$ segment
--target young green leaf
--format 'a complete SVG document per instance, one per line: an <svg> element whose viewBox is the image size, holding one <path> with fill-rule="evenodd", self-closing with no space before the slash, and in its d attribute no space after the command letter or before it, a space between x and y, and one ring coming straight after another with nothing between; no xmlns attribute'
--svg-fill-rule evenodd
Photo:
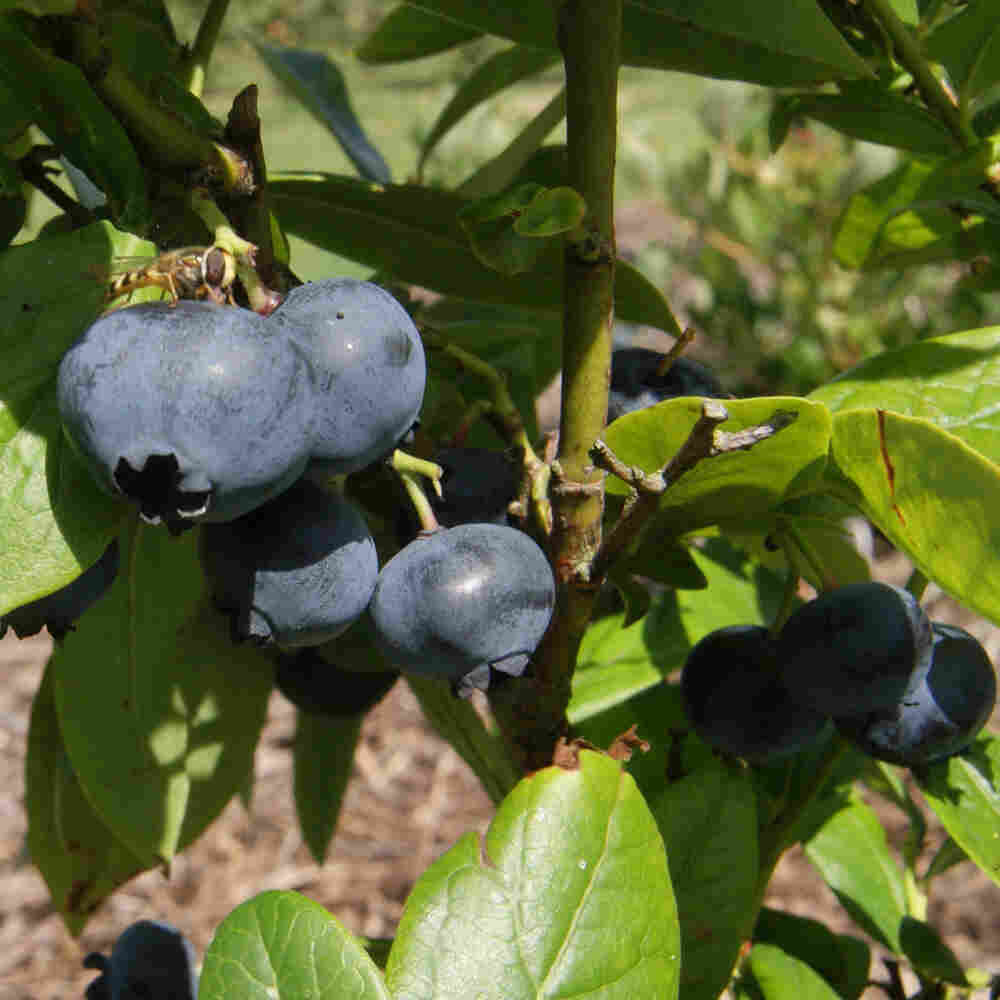
<svg viewBox="0 0 1000 1000"><path fill-rule="evenodd" d="M954 953L942 939L937 931L927 923L907 915L902 922L900 934L900 941L903 952L913 966L921 975L933 980L949 983L958 986L969 986L964 970Z"/></svg>
<svg viewBox="0 0 1000 1000"><path fill-rule="evenodd" d="M465 836L421 876L408 899L385 976L394 1000L465 1000L472 996L533 1000L538 997L587 995L636 1000L673 1000L677 995L681 953L676 911L661 835L633 780L609 757L582 749L576 767L548 767L521 781L500 807L482 844L474 833Z"/></svg>
<svg viewBox="0 0 1000 1000"><path fill-rule="evenodd" d="M269 891L258 894L232 911L218 928L204 958L198 992L199 1000L226 1000L237 996L245 1000L289 1000L293 998L350 996L354 1000L391 1000L382 975L358 939L320 905L293 891Z"/></svg>
<svg viewBox="0 0 1000 1000"><path fill-rule="evenodd" d="M163 530L136 523L121 541L121 570L109 593L89 611L53 656L54 688L61 730L71 762L86 795L101 819L147 865L166 862L203 832L241 787L252 759L272 685L272 665L258 650L233 647L222 617L209 607L193 533L175 540Z"/></svg>

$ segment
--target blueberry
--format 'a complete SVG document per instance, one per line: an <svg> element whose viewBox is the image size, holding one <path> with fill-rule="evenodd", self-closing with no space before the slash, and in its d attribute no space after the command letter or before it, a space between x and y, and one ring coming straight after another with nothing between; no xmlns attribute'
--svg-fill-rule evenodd
<svg viewBox="0 0 1000 1000"><path fill-rule="evenodd" d="M295 482L305 468L311 444L314 401L309 368L301 353L275 328L251 311L183 300L174 305L151 303L118 310L99 318L61 360L58 379L58 404L66 433L103 488L136 501L145 520L179 526L192 520L227 521L246 513Z"/></svg>
<svg viewBox="0 0 1000 1000"><path fill-rule="evenodd" d="M279 691L299 709L310 714L337 717L350 717L364 714L387 694L400 675L393 671L357 671L340 669L328 661L316 649L304 649L279 658L274 681Z"/></svg>
<svg viewBox="0 0 1000 1000"><path fill-rule="evenodd" d="M109 959L99 953L90 953L83 961L84 967L101 970L101 975L90 983L85 991L88 1000L194 1000L197 994L196 957L190 944L181 932L166 922L141 920L131 925L118 937Z"/></svg>
<svg viewBox="0 0 1000 1000"><path fill-rule="evenodd" d="M441 498L431 494L430 502L438 521L446 527L473 522L489 522L507 525L507 506L515 497L519 483L519 466L502 452L481 448L458 447L438 450L432 460L443 469Z"/></svg>
<svg viewBox="0 0 1000 1000"><path fill-rule="evenodd" d="M713 398L722 398L728 395L710 370L699 362L683 357L676 358L665 375L658 374L658 369L666 355L650 349L638 347L618 347L612 352L611 377L607 423L611 422L624 414L648 407L668 399L683 396L703 396Z"/></svg>
<svg viewBox="0 0 1000 1000"><path fill-rule="evenodd" d="M797 609L783 627L778 640L778 655L784 684L798 700L830 716L856 715L891 708L921 683L930 665L932 638L931 623L914 597L904 589L878 582L855 583L826 592Z"/></svg>
<svg viewBox="0 0 1000 1000"><path fill-rule="evenodd" d="M681 692L688 719L701 739L717 750L758 763L775 760L799 751L816 739L829 721L826 716L796 701L780 680L775 644L766 628L750 625L737 625L719 629L703 637L689 652L681 676Z"/></svg>
<svg viewBox="0 0 1000 1000"><path fill-rule="evenodd" d="M9 626L20 639L36 634L46 625L53 638L62 639L73 627L73 623L110 588L117 575L119 567L119 552L117 540L113 540L106 549L101 558L65 587L36 600L7 612L0 620L0 638Z"/></svg>
<svg viewBox="0 0 1000 1000"><path fill-rule="evenodd" d="M892 707L863 715L834 719L840 733L874 758L906 766L918 766L956 754L969 745L991 716L996 698L996 679L993 667L986 652L976 639L962 628L933 622L933 653L929 672L919 685Z"/></svg>
<svg viewBox="0 0 1000 1000"><path fill-rule="evenodd" d="M416 421L423 399L426 377L425 356L419 334L405 309L387 291L369 282L340 278L307 284L293 289L268 321L284 331L300 346L311 364L318 389L316 436L312 455L315 469L322 474L349 474L390 453Z"/></svg>
<svg viewBox="0 0 1000 1000"><path fill-rule="evenodd" d="M485 523L467 524L423 534L398 552L382 569L370 607L378 645L386 657L402 670L448 678L464 694L474 687L485 688L494 669L516 677L523 673L550 620L555 600L554 578L544 553L529 536L511 527Z"/></svg>
<svg viewBox="0 0 1000 1000"><path fill-rule="evenodd" d="M359 510L343 497L331 494L304 479L280 496L236 521L201 528L200 553L218 607L230 613L234 639L290 647L316 645L338 636L363 613L371 597L379 571L374 541Z"/></svg>

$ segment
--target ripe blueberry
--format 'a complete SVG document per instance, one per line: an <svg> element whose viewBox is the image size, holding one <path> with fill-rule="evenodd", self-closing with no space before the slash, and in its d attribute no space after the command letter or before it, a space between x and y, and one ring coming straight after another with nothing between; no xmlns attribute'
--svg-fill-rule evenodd
<svg viewBox="0 0 1000 1000"><path fill-rule="evenodd" d="M341 278L310 283L293 289L267 322L283 330L301 348L312 368L317 389L317 417L312 456L314 467L323 474L338 475L353 472L388 454L414 424L422 404L426 377L426 365L422 342L408 314L392 295L373 283Z"/></svg>
<svg viewBox="0 0 1000 1000"><path fill-rule="evenodd" d="M480 522L507 523L507 506L516 495L519 479L518 465L502 452L481 448L456 447L439 450L432 460L443 468L441 498L431 493L430 502L439 522L447 528L461 523Z"/></svg>
<svg viewBox="0 0 1000 1000"><path fill-rule="evenodd" d="M193 520L227 521L246 513L295 482L305 468L312 439L313 391L307 362L278 330L251 311L183 300L173 305L150 303L118 310L98 319L65 355L58 371L58 403L65 431L103 488L136 501L145 520L178 527Z"/></svg>
<svg viewBox="0 0 1000 1000"><path fill-rule="evenodd" d="M930 668L922 682L894 706L859 716L843 717L834 720L839 732L876 759L912 767L948 757L967 747L989 719L996 700L996 677L988 655L976 639L962 628L933 622L933 650Z"/></svg>
<svg viewBox="0 0 1000 1000"><path fill-rule="evenodd" d="M726 393L710 369L696 361L683 357L677 357L664 375L657 374L665 355L650 349L638 347L617 347L612 354L611 377L607 423L611 422L624 414L645 408L668 399L683 396L705 396L715 398L726 397Z"/></svg>
<svg viewBox="0 0 1000 1000"><path fill-rule="evenodd" d="M90 953L83 960L84 967L100 970L102 974L90 983L86 990L87 1000L139 1000L144 997L159 1000L194 1000L197 994L196 959L193 949L182 933L170 924L158 921L141 920L128 927L118 938L109 958L99 953Z"/></svg>
<svg viewBox="0 0 1000 1000"><path fill-rule="evenodd" d="M826 716L796 701L780 680L776 655L776 645L766 628L750 625L737 625L719 629L703 637L689 652L681 676L681 692L687 715L698 736L715 749L759 763L775 760L799 751L816 739L828 721Z"/></svg>
<svg viewBox="0 0 1000 1000"><path fill-rule="evenodd" d="M363 613L371 597L379 571L374 541L359 510L345 498L331 494L304 479L280 496L236 521L201 528L200 555L218 607L230 613L234 639L290 647L316 645L338 636Z"/></svg>
<svg viewBox="0 0 1000 1000"><path fill-rule="evenodd" d="M36 634L46 625L53 638L62 639L73 627L74 622L109 589L117 575L119 567L119 552L117 539L111 542L99 560L66 586L41 598L7 612L0 620L0 638L10 627L20 639Z"/></svg>
<svg viewBox="0 0 1000 1000"><path fill-rule="evenodd" d="M309 648L279 658L274 681L279 691L299 709L310 714L343 717L357 716L366 712L386 695L400 675L393 671L357 671L340 669L328 661L317 650Z"/></svg>
<svg viewBox="0 0 1000 1000"><path fill-rule="evenodd" d="M466 524L421 535L402 549L382 569L369 610L375 626L376 638L385 656L402 670L440 676L451 680L462 693L487 686L491 669L515 676L523 673L551 618L555 597L554 578L544 553L529 536L511 527L484 523Z"/></svg>
<svg viewBox="0 0 1000 1000"><path fill-rule="evenodd" d="M799 701L829 716L858 715L894 707L923 680L930 665L932 634L930 621L914 597L904 589L879 582L868 582L847 585L824 593L798 608L785 624L778 639L778 655L784 684Z"/></svg>

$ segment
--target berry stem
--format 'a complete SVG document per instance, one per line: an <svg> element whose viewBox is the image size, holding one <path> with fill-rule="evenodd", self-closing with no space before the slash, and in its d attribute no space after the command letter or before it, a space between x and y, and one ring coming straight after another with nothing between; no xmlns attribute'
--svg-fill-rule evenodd
<svg viewBox="0 0 1000 1000"><path fill-rule="evenodd" d="M180 68L178 74L179 78L195 96L201 97L208 64L216 43L231 0L210 0L201 21L194 41L186 58Z"/></svg>
<svg viewBox="0 0 1000 1000"><path fill-rule="evenodd" d="M817 590L824 591L835 589L838 583L826 570L821 559L802 534L787 518L782 523L777 533L778 539L792 568L805 569L798 575L805 576L817 585Z"/></svg>
<svg viewBox="0 0 1000 1000"><path fill-rule="evenodd" d="M441 488L440 481L443 471L437 464L408 454L398 449L392 455L390 464L400 478L420 522L422 530L428 532L438 530L440 525L418 480L418 476L430 479L437 495L441 497Z"/></svg>

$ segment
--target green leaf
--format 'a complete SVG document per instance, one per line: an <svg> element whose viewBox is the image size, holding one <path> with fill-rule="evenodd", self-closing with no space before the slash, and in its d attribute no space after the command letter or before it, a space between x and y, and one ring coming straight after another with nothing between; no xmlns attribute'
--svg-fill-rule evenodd
<svg viewBox="0 0 1000 1000"><path fill-rule="evenodd" d="M614 760L582 749L577 768L548 767L523 780L501 804L484 840L468 833L417 881L407 902L385 974L394 1000L465 1000L472 997L512 1000L585 995L596 1000L671 1000L677 996L680 950L676 910L661 835L636 785Z"/></svg>
<svg viewBox="0 0 1000 1000"><path fill-rule="evenodd" d="M582 221L586 208L582 198L569 187L546 189L530 182L500 195L477 200L464 207L459 214L459 221L468 235L473 251L484 264L504 274L513 275L530 270L546 246L545 240L574 228Z"/></svg>
<svg viewBox="0 0 1000 1000"><path fill-rule="evenodd" d="M572 681L572 697L567 712L568 720L575 725L663 681L663 673L653 661L646 637L648 622L645 617L624 628L625 615L611 615L591 623L584 636L577 657L576 667Z"/></svg>
<svg viewBox="0 0 1000 1000"><path fill-rule="evenodd" d="M789 572L786 555L782 547L774 548L774 542L784 534L793 548L796 570L819 590L828 581L836 581L837 585L871 580L871 569L867 560L859 553L846 518L857 515L856 510L829 495L816 494L794 499L774 511L753 519L727 522L720 525L726 536L769 569L783 574ZM822 581L813 568L813 561L800 556L796 539L801 541L825 572Z"/></svg>
<svg viewBox="0 0 1000 1000"><path fill-rule="evenodd" d="M81 169L109 198L114 216L123 226L140 225L147 220L148 210L145 175L132 144L121 125L92 89L81 71L74 65L36 47L28 36L19 29L11 17L0 15L0 80L17 93L30 117L75 165Z"/></svg>
<svg viewBox="0 0 1000 1000"><path fill-rule="evenodd" d="M883 232L890 220L914 206L948 205L979 197L981 185L988 182L990 168L1000 157L1000 141L986 140L974 149L956 154L944 160L910 161L852 196L838 226L833 248L836 259L846 267L868 269L882 265L887 254L894 246L891 238L883 238ZM912 220L902 222L895 238L902 240Z"/></svg>
<svg viewBox="0 0 1000 1000"><path fill-rule="evenodd" d="M925 881L933 878L958 864L969 861L969 857L965 850L957 844L953 838L949 836L944 841L939 848L928 866L923 877Z"/></svg>
<svg viewBox="0 0 1000 1000"><path fill-rule="evenodd" d="M903 919L901 927L900 940L903 952L912 965L922 976L960 986L968 986L969 984L962 966L954 953L942 939L936 930L923 921L908 916Z"/></svg>
<svg viewBox="0 0 1000 1000"><path fill-rule="evenodd" d="M758 868L757 817L756 799L747 771L712 759L708 766L671 783L650 805L664 839L670 865L681 930L681 989L685 1000L715 1000L725 987L754 913Z"/></svg>
<svg viewBox="0 0 1000 1000"><path fill-rule="evenodd" d="M1000 501L1000 469L953 435L927 421L882 410L852 409L834 414L829 489L860 509L924 573L966 606L995 621L1000 621L1000 526L995 515Z"/></svg>
<svg viewBox="0 0 1000 1000"><path fill-rule="evenodd" d="M23 182L16 163L0 152L0 252L7 247L23 226L27 211L27 203L22 188Z"/></svg>
<svg viewBox="0 0 1000 1000"><path fill-rule="evenodd" d="M621 46L623 64L676 70L729 79L740 79L768 85L791 85L833 79L871 76L870 71L812 0L770 0L752 5L738 4L723 0L703 0L697 4L686 0L624 0ZM556 8L547 4L495 4L480 0L421 0L420 9L437 13L448 21L528 45L555 49L558 36Z"/></svg>
<svg viewBox="0 0 1000 1000"><path fill-rule="evenodd" d="M865 408L880 408L924 420L959 438L994 464L1000 466L1000 431L992 416L1000 401L1000 326L955 333L922 341L872 357L811 393L809 398L824 404L833 412Z"/></svg>
<svg viewBox="0 0 1000 1000"><path fill-rule="evenodd" d="M804 962L771 944L755 944L748 957L748 967L765 1000L837 1000L838 995L822 976Z"/></svg>
<svg viewBox="0 0 1000 1000"><path fill-rule="evenodd" d="M413 60L435 54L478 38L482 32L409 3L401 3L385 17L356 51L357 57L363 62L375 64Z"/></svg>
<svg viewBox="0 0 1000 1000"><path fill-rule="evenodd" d="M987 876L1000 886L1000 741L995 734L983 732L967 751L913 773L927 801L951 837Z"/></svg>
<svg viewBox="0 0 1000 1000"><path fill-rule="evenodd" d="M514 138L502 152L485 163L459 185L457 192L464 197L479 198L499 193L511 185L554 129L562 122L566 112L566 95L564 87L547 104Z"/></svg>
<svg viewBox="0 0 1000 1000"><path fill-rule="evenodd" d="M756 944L777 946L787 955L804 963L820 974L839 996L848 1000L856 1000L867 986L870 963L870 950L863 941L853 936L835 934L824 924L816 920L763 906L752 934Z"/></svg>
<svg viewBox="0 0 1000 1000"><path fill-rule="evenodd" d="M99 558L120 524L126 507L103 493L69 447L60 427L54 382L62 355L95 318L103 302L104 288L97 275L107 274L114 256L149 253L153 245L116 230L109 223L97 223L68 234L9 248L0 255L0 614L63 587Z"/></svg>
<svg viewBox="0 0 1000 1000"><path fill-rule="evenodd" d="M117 888L148 867L117 839L95 813L83 793L69 760L59 727L54 698L51 668L47 668L33 702L28 736L26 770L26 808L28 823L27 843L33 865L37 866L47 885L53 903L73 936L78 935L97 907Z"/></svg>
<svg viewBox="0 0 1000 1000"><path fill-rule="evenodd" d="M198 561L195 532L176 540L163 530L134 522L120 539L121 569L114 585L61 644L53 658L54 684L59 720L69 756L86 796L105 824L148 865L167 861L198 837L241 787L251 763L272 683L271 663L258 651L232 645L223 616L211 609Z"/></svg>
<svg viewBox="0 0 1000 1000"><path fill-rule="evenodd" d="M563 262L562 247L551 245L530 273L509 278L480 263L471 252L457 215L469 202L459 194L413 185L376 185L351 178L315 173L284 173L269 179L269 194L284 229L328 250L359 261L404 281L463 299L560 312ZM623 320L655 326L672 333L680 333L677 322L657 287L626 262L619 260L616 266L616 314Z"/></svg>
<svg viewBox="0 0 1000 1000"><path fill-rule="evenodd" d="M853 919L871 936L895 953L900 953L900 927L906 912L904 883L900 869L890 854L884 831L875 813L855 793L805 844L806 853Z"/></svg>
<svg viewBox="0 0 1000 1000"><path fill-rule="evenodd" d="M730 418L719 427L727 433L774 421L781 430L750 448L704 459L685 473L661 496L659 519L663 529L673 536L738 516L745 517L775 508L792 497L814 491L825 467L829 445L830 415L826 408L792 396L724 401ZM622 416L605 430L604 440L623 462L651 473L663 468L681 447L701 414L702 399L692 397L671 400ZM628 488L613 476L608 483L609 493L625 494Z"/></svg>
<svg viewBox="0 0 1000 1000"><path fill-rule="evenodd" d="M0 11L9 10L22 10L40 16L68 14L72 13L76 8L75 0L0 0Z"/></svg>
<svg viewBox="0 0 1000 1000"><path fill-rule="evenodd" d="M575 726L660 683L664 677L682 666L692 646L714 629L737 623L769 624L782 598L782 585L776 576L745 560L722 542L707 543L704 550L690 549L690 559L704 581L703 589L671 592L657 599L648 615L636 623L623 629L623 615L611 615L591 623L581 641L567 715Z"/></svg>
<svg viewBox="0 0 1000 1000"><path fill-rule="evenodd" d="M874 87L851 88L846 94L798 94L789 112L813 118L854 138L906 150L917 154L946 156L956 151L956 140L948 129L934 116L917 104Z"/></svg>
<svg viewBox="0 0 1000 1000"><path fill-rule="evenodd" d="M473 109L515 83L541 72L558 61L558 54L550 49L542 49L525 46L515 46L494 54L481 63L462 84L441 112L423 143L416 172L421 175L427 159L440 141L459 121Z"/></svg>
<svg viewBox="0 0 1000 1000"><path fill-rule="evenodd" d="M945 66L951 81L964 103L985 92L1000 80L1000 11L992 0L975 0L953 17L942 23L927 37L924 48L928 58Z"/></svg>
<svg viewBox="0 0 1000 1000"><path fill-rule="evenodd" d="M31 123L31 115L17 89L7 84L0 72L0 147L5 147L12 143L22 135Z"/></svg>
<svg viewBox="0 0 1000 1000"><path fill-rule="evenodd" d="M334 717L298 711L294 750L294 792L296 811L303 837L317 863L322 865L333 837L351 772L364 715L349 717Z"/></svg>
<svg viewBox="0 0 1000 1000"><path fill-rule="evenodd" d="M302 49L294 49L255 43L256 49L272 71L295 92L318 121L330 130L362 177L380 183L389 183L392 179L390 169L381 155L368 138L358 120L352 107L343 74L326 54Z"/></svg>
<svg viewBox="0 0 1000 1000"><path fill-rule="evenodd" d="M381 973L359 941L342 924L317 903L293 891L267 891L256 896L234 909L218 928L205 956L198 989L199 1000L229 1000L237 996L244 1000L294 1000L349 997L353 1000L392 1000Z"/></svg>
<svg viewBox="0 0 1000 1000"><path fill-rule="evenodd" d="M457 697L446 682L432 677L413 674L406 677L407 683L416 697L426 719L440 736L447 741L470 767L493 802L499 802L517 783L518 775L499 737L487 729L475 709L468 700Z"/></svg>

